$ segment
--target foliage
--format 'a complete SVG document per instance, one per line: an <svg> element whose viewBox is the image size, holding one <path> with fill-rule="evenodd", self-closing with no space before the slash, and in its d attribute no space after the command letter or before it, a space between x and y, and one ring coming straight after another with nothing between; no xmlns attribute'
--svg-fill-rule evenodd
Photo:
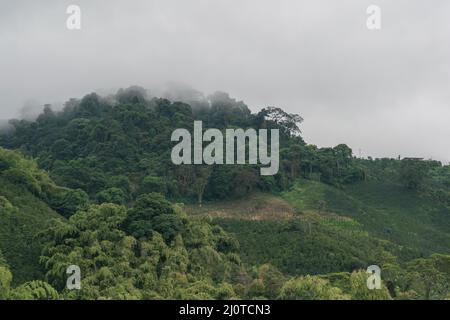
<svg viewBox="0 0 450 320"><path fill-rule="evenodd" d="M125 204L126 200L126 196L123 190L119 188L113 187L102 191L97 194L97 199L98 203L112 203L116 204L121 205Z"/></svg>
<svg viewBox="0 0 450 320"><path fill-rule="evenodd" d="M12 280L12 275L10 271L4 266L0 266L0 300L8 299L9 295L10 289L10 284Z"/></svg>
<svg viewBox="0 0 450 320"><path fill-rule="evenodd" d="M33 281L25 283L14 289L11 295L10 299L17 300L55 300L59 299L59 295L57 291L51 286L47 282L39 281Z"/></svg>
<svg viewBox="0 0 450 320"><path fill-rule="evenodd" d="M231 280L233 275L241 269L233 254L220 251L221 229L216 231L206 224L198 222L186 222L185 231L177 234L170 242L166 242L161 234L154 230L148 233L142 233L138 239L124 232L121 227L130 215L135 217L137 210L143 209L143 204L152 206L147 212L152 218L164 215L177 215L176 210L158 194L151 194L139 198L135 208L130 209L130 214L124 207L111 204L93 205L86 211L80 211L71 217L67 223L58 222L45 233L48 238L41 262L46 270L46 277L50 283L60 290L63 296L69 298L96 299L199 298L230 298L235 297L234 289L226 282ZM65 271L68 266L74 264L80 266L82 273L82 290L69 291L65 288Z"/></svg>
<svg viewBox="0 0 450 320"><path fill-rule="evenodd" d="M154 232L158 232L163 236L165 240L169 242L173 240L177 234L181 232L183 228L183 222L181 217L176 214L170 202L169 202L160 194L156 193L152 193L139 196L134 207L130 211L127 218L124 222L124 229L128 233L136 238L147 237L151 237Z"/></svg>
<svg viewBox="0 0 450 320"><path fill-rule="evenodd" d="M400 179L406 188L416 190L422 187L424 181L427 176L428 167L426 162L418 160L410 159L404 159L401 164L399 173L400 175Z"/></svg>
<svg viewBox="0 0 450 320"><path fill-rule="evenodd" d="M367 284L368 274L363 270L355 271L351 274L350 279L350 290L351 296L353 300L390 300L391 298L388 289L384 285L379 289L368 289Z"/></svg>
<svg viewBox="0 0 450 320"><path fill-rule="evenodd" d="M55 203L69 191L67 189L58 187L52 182L46 173L38 169L35 162L24 158L19 152L10 151L0 148L0 204L0 249L9 266L10 270L14 275L13 285L42 277L42 273L39 264L39 259L42 243L36 239L36 235L48 226L51 220L61 218L55 211ZM21 179L17 179L11 176L11 172L16 172Z"/></svg>
<svg viewBox="0 0 450 320"><path fill-rule="evenodd" d="M301 135L302 118L276 107L268 107L255 114L243 103L220 91L206 97L196 92L187 92L188 100L172 95L171 100L149 97L143 88L132 87L103 98L94 93L67 102L63 110L54 112L48 104L36 121L11 120L14 129L0 134L0 144L15 151L0 148L0 299L354 299L445 299L450 297L450 167L435 161L410 158L400 159L357 159L346 144L322 148L304 142ZM203 121L204 128L280 129L280 172L274 176L259 176L257 165L215 166L173 165L170 160L171 134L175 128L192 129L194 119ZM381 265L383 285L380 290L367 290L365 269L372 264ZM82 290L68 290L66 268L74 263L82 269ZM218 200L238 209L234 213L214 207ZM193 203L189 217L179 201ZM251 208L255 193L261 196ZM270 207L275 200L279 207Z"/></svg>
<svg viewBox="0 0 450 320"><path fill-rule="evenodd" d="M193 107L184 103L154 98L149 100L143 88L133 87L121 91L107 99L91 93L80 100L74 99L66 103L64 110L56 113L49 108L34 122L22 120L11 121L15 129L1 139L5 147L22 149L29 155L38 158L39 163L59 185L87 192L92 200L107 200L111 195L111 187L121 188L125 195L125 200L114 191L114 203L132 203L139 194L155 192L162 193L173 200L187 200L201 204L204 200L243 197L253 190L270 191L287 189L297 177L318 178L327 183L334 184L347 183L361 179L361 171L355 164L351 149L344 145L320 149L314 146L306 145L300 136L300 125L303 120L299 115L286 113L280 108L268 107L253 115L245 104L232 98L227 93L217 92L200 102L193 101ZM217 128L221 130L228 128L279 129L281 134L281 172L273 179L255 174L257 165L226 166L202 167L185 165L177 167L170 162L171 134L176 127L192 130L194 119L203 121L204 128ZM118 176L129 181L129 186L117 185ZM12 179L26 179L13 171L8 173Z"/></svg>
<svg viewBox="0 0 450 320"><path fill-rule="evenodd" d="M310 276L306 276L298 278L292 279L286 282L281 289L280 293L279 298L285 300L348 300L349 298L347 295L343 294L339 288L333 287L325 280L318 277Z"/></svg>

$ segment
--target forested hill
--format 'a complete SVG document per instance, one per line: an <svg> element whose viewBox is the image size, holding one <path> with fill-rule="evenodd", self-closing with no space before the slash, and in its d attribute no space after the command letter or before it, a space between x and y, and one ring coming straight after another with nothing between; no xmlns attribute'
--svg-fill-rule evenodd
<svg viewBox="0 0 450 320"><path fill-rule="evenodd" d="M239 244L219 227L210 225L202 221L192 221L187 218L180 206L173 205L160 194L153 193L139 196L132 208L107 203L100 205L91 205L86 195L77 190L57 187L44 171L38 169L34 161L26 159L16 152L0 148L0 299L55 299L59 298L78 299L214 299L237 298L239 293L230 285L240 274L245 275L246 271L241 265L237 249ZM83 291L70 291L66 289L67 268L75 263L83 270Z"/></svg>
<svg viewBox="0 0 450 320"><path fill-rule="evenodd" d="M435 161L429 161L386 159L364 160L353 157L351 148L343 144L330 148L319 148L314 145L305 143L301 137L300 125L303 120L299 115L286 113L281 108L268 107L253 115L243 102L230 98L228 94L218 92L205 98L195 91L189 94L184 93L186 103L157 98L147 99L144 90L138 87L132 87L126 90L120 90L115 96L101 97L94 93L86 96L80 100L71 99L62 111L54 112L48 104L36 121L16 120L10 121L15 130L0 136L0 145L12 149L18 149L37 159L39 166L48 171L57 184L86 191L92 201L124 204L132 202L138 195L150 192L159 192L176 201L220 200L226 198L244 197L254 191L276 192L289 189L297 178L305 178L336 186L348 185L359 181L380 180L399 182L409 189L425 190L439 200L449 202L450 168ZM194 120L203 120L203 128L280 128L280 172L274 176L260 176L257 165L211 166L186 165L180 166L173 165L169 155L174 144L170 139L174 128L186 128L192 130Z"/></svg>
<svg viewBox="0 0 450 320"><path fill-rule="evenodd" d="M219 92L205 98L196 92L167 99L147 97L143 88L132 87L104 98L94 93L67 102L63 110L55 111L48 104L35 121L10 120L13 129L0 134L0 165L0 298L151 299L155 298L188 299L269 298L292 299L441 299L449 297L450 262L450 167L435 161L416 159L357 159L345 144L323 149L302 140L301 128L302 118L275 107L267 107L253 114L244 103ZM179 128L193 129L194 120L203 120L203 128L280 129L280 170L275 176L260 176L258 165L173 165L170 158L172 130ZM369 264L380 264L385 272L385 284L380 291L367 291L365 270ZM83 289L77 292L65 289L66 267L72 264L78 264L84 272Z"/></svg>
<svg viewBox="0 0 450 320"><path fill-rule="evenodd" d="M191 103L193 107L185 103L155 98L147 100L140 89L133 88L121 91L113 97L103 98L91 93L81 100L70 100L62 111L54 112L48 105L35 122L11 120L15 130L13 134L2 136L1 146L21 150L37 159L40 167L49 171L54 180L60 185L86 191L92 200L128 203L142 193L159 192L174 200L194 201L200 199L210 200L245 196L253 191L277 191L286 190L298 176L318 177L325 183L346 183L363 179L363 170L353 159L351 149L342 144L334 148L320 148L305 144L300 135L301 116L286 113L278 108L266 108L254 115L244 103L234 100L224 93L216 93L203 100L199 99ZM172 143L170 137L175 128L192 129L194 120L203 120L203 128L280 128L281 168L277 175L261 177L257 166L174 166L170 158Z"/></svg>

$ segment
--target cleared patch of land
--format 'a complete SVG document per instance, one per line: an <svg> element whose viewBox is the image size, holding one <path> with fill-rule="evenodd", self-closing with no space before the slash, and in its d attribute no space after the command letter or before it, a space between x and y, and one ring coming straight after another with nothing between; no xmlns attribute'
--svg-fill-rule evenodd
<svg viewBox="0 0 450 320"><path fill-rule="evenodd" d="M227 219L236 219L257 221L264 220L270 220L291 219L299 216L299 212L285 200L279 197L270 194L256 193L244 199L240 199L232 201L208 203L204 204L200 207L197 205L186 205L186 212L191 216L216 218Z"/></svg>

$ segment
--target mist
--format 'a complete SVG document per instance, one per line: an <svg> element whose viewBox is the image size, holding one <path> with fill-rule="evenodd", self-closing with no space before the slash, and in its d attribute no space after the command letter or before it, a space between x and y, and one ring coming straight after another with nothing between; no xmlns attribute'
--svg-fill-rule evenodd
<svg viewBox="0 0 450 320"><path fill-rule="evenodd" d="M450 160L449 136L450 132L449 84L450 80L450 3L445 0L435 0L432 7L426 0L375 1L382 10L382 28L376 32L366 28L366 9L373 1L357 0L307 0L246 0L242 1L208 0L174 1L79 0L76 4L81 7L82 29L70 31L66 27L66 9L73 1L50 0L43 3L21 0L12 2L0 0L0 119L18 118L33 119L46 103L58 108L70 98L80 98L91 91L104 95L132 85L138 85L148 89L150 96L163 96L176 100L201 99L217 90L227 92L235 99L244 101L254 113L267 106L277 106L303 117L302 131L306 142L321 146L332 146L342 143L348 144L358 156L391 157L403 156L431 158L446 162ZM198 94L192 97L184 96L181 90L165 90L168 83L173 87L180 83L194 88Z"/></svg>

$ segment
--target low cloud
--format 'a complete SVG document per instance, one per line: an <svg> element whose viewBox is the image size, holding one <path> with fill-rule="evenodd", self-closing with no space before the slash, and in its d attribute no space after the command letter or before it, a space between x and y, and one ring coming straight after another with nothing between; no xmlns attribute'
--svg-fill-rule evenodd
<svg viewBox="0 0 450 320"><path fill-rule="evenodd" d="M217 90L228 92L237 99L245 101L254 112L267 105L274 105L304 116L303 134L308 142L324 146L347 142L357 154L377 156L416 156L450 161L450 151L447 140L450 133L448 122L450 115L448 85L450 81L450 19L450 1L434 0L432 6L425 0L376 1L382 10L382 30L369 32L366 27L366 9L373 1L349 0L338 1L328 0L249 0L236 2L200 0L184 1L166 0L145 1L141 0L77 1L82 10L82 30L69 32L65 27L65 9L72 2L51 0L41 3L20 0L1 4L0 19L0 118L17 117L26 100L35 99L44 104L82 96L92 91L105 92L135 84L148 88L154 88L171 81L187 83L200 92L212 93Z"/></svg>

